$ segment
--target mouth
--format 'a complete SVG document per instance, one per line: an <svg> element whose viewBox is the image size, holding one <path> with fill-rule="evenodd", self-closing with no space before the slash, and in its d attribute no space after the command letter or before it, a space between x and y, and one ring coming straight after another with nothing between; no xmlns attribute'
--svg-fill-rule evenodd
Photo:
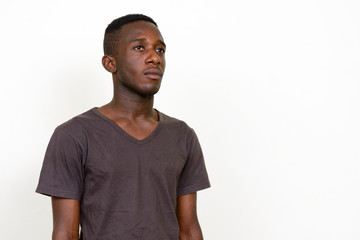
<svg viewBox="0 0 360 240"><path fill-rule="evenodd" d="M144 71L144 75L149 78L154 80L158 80L162 78L163 72L162 73L161 69L157 68L149 68Z"/></svg>

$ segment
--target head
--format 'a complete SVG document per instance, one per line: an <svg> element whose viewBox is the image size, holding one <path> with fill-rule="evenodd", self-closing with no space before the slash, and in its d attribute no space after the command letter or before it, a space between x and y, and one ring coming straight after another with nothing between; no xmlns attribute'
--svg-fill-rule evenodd
<svg viewBox="0 0 360 240"><path fill-rule="evenodd" d="M165 43L155 21L145 15L137 14L132 14L116 19L106 27L104 42L104 56L102 60L103 65L107 71L111 72L113 76L115 91L117 87L131 91L140 95L154 95L160 88L162 78L165 68Z"/></svg>
<svg viewBox="0 0 360 240"><path fill-rule="evenodd" d="M110 55L110 56L116 53L116 42L118 41L118 37L119 31L122 27L124 25L128 23L139 21L145 21L149 22L153 24L157 27L157 23L151 18L145 15L141 14L129 14L114 20L108 25L105 31L104 40L103 45L104 55Z"/></svg>

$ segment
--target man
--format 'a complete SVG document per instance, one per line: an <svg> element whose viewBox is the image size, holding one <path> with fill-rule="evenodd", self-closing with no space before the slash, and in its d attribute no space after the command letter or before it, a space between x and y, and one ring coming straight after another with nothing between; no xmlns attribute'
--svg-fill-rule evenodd
<svg viewBox="0 0 360 240"><path fill-rule="evenodd" d="M153 108L154 95L159 91L165 67L165 54L166 46L156 23L149 17L135 13L115 20L106 28L104 40L104 56L102 60L103 67L113 75L114 95L111 102L99 108L94 108L61 125L55 130L46 152L38 186L36 192L52 196L53 220L53 239L79 239L79 223L81 227L80 239L89 240L123 239L128 240L136 239L153 240L203 239L196 212L196 192L210 186L200 146L194 131L183 122L165 115Z"/></svg>

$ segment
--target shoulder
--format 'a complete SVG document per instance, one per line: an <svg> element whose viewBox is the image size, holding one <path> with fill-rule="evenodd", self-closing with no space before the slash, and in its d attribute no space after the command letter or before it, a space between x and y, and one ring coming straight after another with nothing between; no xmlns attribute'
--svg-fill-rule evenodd
<svg viewBox="0 0 360 240"><path fill-rule="evenodd" d="M177 119L177 118L169 116L161 112L159 112L160 117L163 122L163 123L167 128L174 129L187 133L193 133L194 131L185 121Z"/></svg>
<svg viewBox="0 0 360 240"><path fill-rule="evenodd" d="M185 121L177 119L178 118L168 116L168 115L159 112L163 127L164 128L166 129L166 133L171 136L176 137L183 140L188 146L192 144L197 141L197 136L193 128L188 125Z"/></svg>
<svg viewBox="0 0 360 240"><path fill-rule="evenodd" d="M85 135L85 133L99 126L104 122L101 118L101 117L96 114L96 108L93 108L83 113L78 115L67 121L58 126L55 130L55 132L60 132L65 133L70 136L76 139L78 139Z"/></svg>
<svg viewBox="0 0 360 240"><path fill-rule="evenodd" d="M82 127L86 125L86 123L94 119L94 114L93 110L95 109L91 109L87 111L78 115L59 125L57 128L58 129L65 131L73 130L75 128Z"/></svg>

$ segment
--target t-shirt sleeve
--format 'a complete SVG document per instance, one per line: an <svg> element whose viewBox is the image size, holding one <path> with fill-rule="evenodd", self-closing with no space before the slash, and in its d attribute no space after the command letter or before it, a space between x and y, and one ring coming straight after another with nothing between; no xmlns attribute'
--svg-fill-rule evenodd
<svg viewBox="0 0 360 240"><path fill-rule="evenodd" d="M209 180L206 168L202 151L201 146L195 133L191 128L191 136L188 148L188 154L187 161L184 167L180 176L177 192L178 197L208 188L211 186Z"/></svg>
<svg viewBox="0 0 360 240"><path fill-rule="evenodd" d="M69 134L61 129L57 128L52 136L47 148L36 192L50 196L75 199L80 200L81 198L83 186L83 181L82 152L80 144Z"/></svg>

